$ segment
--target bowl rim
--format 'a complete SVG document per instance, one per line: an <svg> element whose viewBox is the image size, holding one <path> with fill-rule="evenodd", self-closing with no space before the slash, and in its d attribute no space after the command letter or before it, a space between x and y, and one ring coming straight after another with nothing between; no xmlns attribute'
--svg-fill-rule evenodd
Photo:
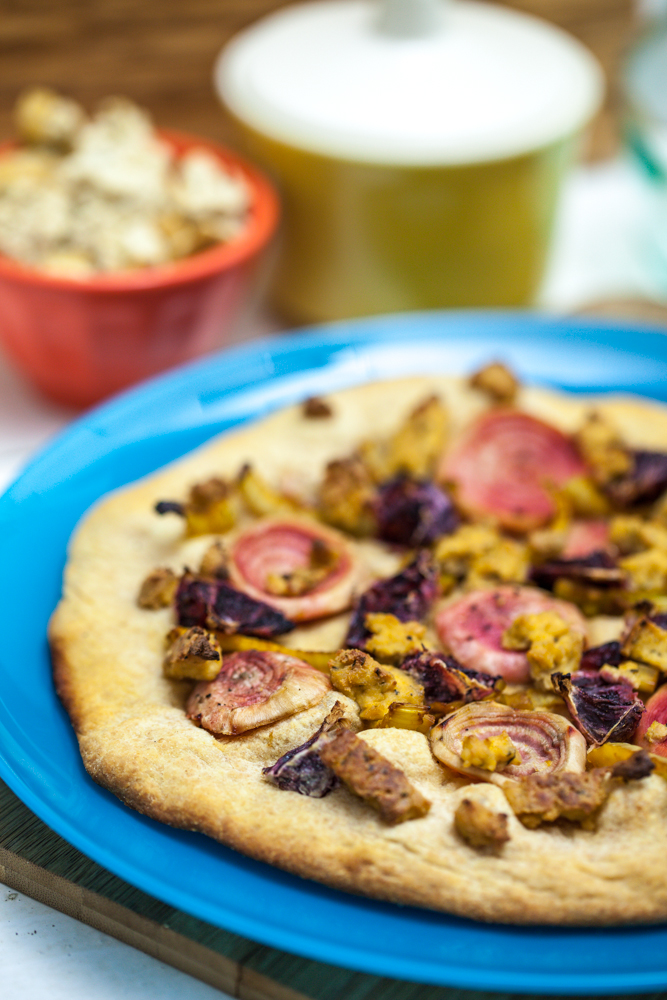
<svg viewBox="0 0 667 1000"><path fill-rule="evenodd" d="M252 193L252 202L247 223L242 232L227 243L220 243L187 257L150 267L100 273L79 277L51 274L21 263L0 253L0 279L8 279L20 284L80 293L123 293L179 286L212 277L246 262L269 242L277 227L280 211L278 195L273 185L264 174L235 151L213 140L178 130L159 128L155 133L175 151L177 157L192 149L203 149L211 153L222 163L239 171L249 185ZM0 143L0 156L19 145L14 139Z"/></svg>

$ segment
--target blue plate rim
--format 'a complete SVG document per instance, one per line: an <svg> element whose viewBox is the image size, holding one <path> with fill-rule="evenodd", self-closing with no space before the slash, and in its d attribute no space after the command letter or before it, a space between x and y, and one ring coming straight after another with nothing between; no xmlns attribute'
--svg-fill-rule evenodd
<svg viewBox="0 0 667 1000"><path fill-rule="evenodd" d="M235 362L242 362L264 352L284 357L318 341L321 347L341 343L364 346L385 343L389 327L400 332L414 323L447 327L461 323L503 328L513 323L520 333L546 332L548 338L581 338L582 334L624 339L637 333L662 348L667 361L667 339L660 332L640 326L598 322L589 318L572 320L534 315L485 311L476 313L425 314L419 313L332 324L274 338L264 338L199 361L135 387L79 418L59 434L32 460L0 499L0 516L21 504L21 486L38 479L50 457L68 451L82 432L98 429L137 409L145 409L179 385L194 383L205 369L215 364L223 371ZM645 991L667 986L667 963L664 971L635 971L628 973L563 974L546 980L543 972L519 973L515 971L472 969L466 966L449 967L423 960L419 967L407 967L405 958L373 957L366 948L359 949L350 944L346 949L322 939L321 933L306 941L283 928L270 928L239 914L222 924L217 916L195 912L195 916L273 946L325 962L386 976L479 989L512 989L518 992L567 993L591 993ZM192 898L183 898L177 890L157 891L151 879L116 856L107 856L91 838L72 825L36 793L4 758L0 756L0 776L39 818L94 860L146 892L188 912L193 912ZM523 928L510 928L519 935L531 933ZM582 931L594 937L601 930ZM471 924L474 929L492 926ZM629 928L640 934L643 928Z"/></svg>

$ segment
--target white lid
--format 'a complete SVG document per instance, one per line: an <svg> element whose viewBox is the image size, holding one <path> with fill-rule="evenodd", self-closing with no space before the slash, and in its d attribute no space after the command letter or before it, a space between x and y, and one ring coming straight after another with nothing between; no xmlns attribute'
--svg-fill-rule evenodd
<svg viewBox="0 0 667 1000"><path fill-rule="evenodd" d="M315 153L366 162L414 165L456 164L493 160L527 153L575 132L588 122L601 103L603 88L601 68L586 48L570 36L544 21L497 6L465 0L384 0L384 6L372 0L321 0L280 9L235 37L222 52L215 70L216 89L231 111L253 128L275 139ZM411 8L418 13L435 15L405 28L396 14Z"/></svg>

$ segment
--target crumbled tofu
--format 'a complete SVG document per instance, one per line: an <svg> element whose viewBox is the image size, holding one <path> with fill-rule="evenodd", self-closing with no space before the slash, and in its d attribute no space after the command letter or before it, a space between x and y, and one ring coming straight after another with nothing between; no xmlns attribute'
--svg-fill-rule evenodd
<svg viewBox="0 0 667 1000"><path fill-rule="evenodd" d="M645 663L663 672L667 672L667 630L663 629L647 618L641 618L633 626L623 643L622 648L623 654L631 659Z"/></svg>
<svg viewBox="0 0 667 1000"><path fill-rule="evenodd" d="M375 482L382 482L401 472L417 478L431 476L442 453L446 442L449 426L448 412L437 396L430 396L417 405L393 434L386 440L364 442L360 448L360 455Z"/></svg>
<svg viewBox="0 0 667 1000"><path fill-rule="evenodd" d="M164 675L171 680L189 679L199 681L212 681L218 676L222 663L222 655L220 647L214 635L195 625L180 634L175 629L176 635L167 652L163 666Z"/></svg>
<svg viewBox="0 0 667 1000"><path fill-rule="evenodd" d="M392 614L378 613L368 613L365 618L366 628L372 633L366 644L367 651L383 663L393 663L398 664L411 653L422 651L425 647L424 642L426 627L417 621L402 622Z"/></svg>
<svg viewBox="0 0 667 1000"><path fill-rule="evenodd" d="M496 362L487 365L473 374L468 381L470 386L483 392L495 402L502 403L512 403L519 389L519 382L513 373L502 363Z"/></svg>
<svg viewBox="0 0 667 1000"><path fill-rule="evenodd" d="M298 567L287 573L269 573L266 579L265 588L267 592L279 596L299 596L312 590L333 572L338 561L338 555L320 539L314 539L311 546L308 565Z"/></svg>
<svg viewBox="0 0 667 1000"><path fill-rule="evenodd" d="M492 809L476 799L464 798L457 806L454 816L454 825L459 835L474 848L500 847L510 839L507 814Z"/></svg>
<svg viewBox="0 0 667 1000"><path fill-rule="evenodd" d="M449 576L457 580L466 579L466 585L472 589L503 582L525 582L530 566L529 550L527 546L515 540L501 536L497 530L487 525L463 525L450 535L441 539L436 546L435 555L442 576Z"/></svg>
<svg viewBox="0 0 667 1000"><path fill-rule="evenodd" d="M460 755L463 766L468 767L474 767L493 772L502 770L512 764L521 764L521 757L516 747L506 731L499 735L486 738L481 738L473 734L469 734L463 738Z"/></svg>
<svg viewBox="0 0 667 1000"><path fill-rule="evenodd" d="M375 527L375 520L372 509L372 505L375 494L375 484L364 462L357 455L347 459L335 460L328 463L323 480L319 488L318 505L322 518L330 524L361 537L372 534Z"/></svg>
<svg viewBox="0 0 667 1000"><path fill-rule="evenodd" d="M667 587L667 549L653 547L626 557L619 560L619 567L627 574L630 591L665 591Z"/></svg>
<svg viewBox="0 0 667 1000"><path fill-rule="evenodd" d="M333 687L337 690L357 701L360 708L360 718L366 721L377 721L384 717L393 702L420 706L424 704L424 688L405 672L393 666L381 665L367 653L354 649L339 652L330 662L330 676Z"/></svg>
<svg viewBox="0 0 667 1000"><path fill-rule="evenodd" d="M228 554L222 541L217 539L208 546L202 557L199 570L200 574L204 576L215 577L222 579L228 577Z"/></svg>
<svg viewBox="0 0 667 1000"><path fill-rule="evenodd" d="M656 720L651 723L645 734L645 739L651 744L663 743L667 738L667 725L661 723Z"/></svg>
<svg viewBox="0 0 667 1000"><path fill-rule="evenodd" d="M590 468L594 479L598 484L604 486L613 479L629 471L632 463L630 453L621 440L615 428L597 413L591 413L574 438L585 461Z"/></svg>
<svg viewBox="0 0 667 1000"><path fill-rule="evenodd" d="M551 674L555 672L569 673L577 670L584 649L584 638L580 633L575 631L554 611L546 611L535 614L519 615L502 636L503 647L507 649L525 650L529 664L532 679L539 689L551 691Z"/></svg>
<svg viewBox="0 0 667 1000"><path fill-rule="evenodd" d="M667 528L655 521L647 521L636 515L618 515L610 520L610 540L624 556L643 552L652 548L656 548L667 551Z"/></svg>
<svg viewBox="0 0 667 1000"><path fill-rule="evenodd" d="M590 477L584 476L576 476L568 480L561 488L559 492L564 501L568 506L572 515L584 518L594 518L603 517L609 513L609 502Z"/></svg>

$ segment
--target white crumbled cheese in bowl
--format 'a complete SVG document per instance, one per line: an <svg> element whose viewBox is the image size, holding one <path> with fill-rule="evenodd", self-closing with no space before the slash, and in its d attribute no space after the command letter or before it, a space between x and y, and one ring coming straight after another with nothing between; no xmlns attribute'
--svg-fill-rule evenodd
<svg viewBox="0 0 667 1000"><path fill-rule="evenodd" d="M250 206L250 188L241 174L228 169L207 148L193 148L180 157L156 132L147 113L124 98L108 98L90 119L77 103L46 89L33 89L20 96L15 113L21 145L0 155L0 253L22 263L50 273L82 278L97 273L154 266L189 256L214 244L232 240L244 229Z"/></svg>

